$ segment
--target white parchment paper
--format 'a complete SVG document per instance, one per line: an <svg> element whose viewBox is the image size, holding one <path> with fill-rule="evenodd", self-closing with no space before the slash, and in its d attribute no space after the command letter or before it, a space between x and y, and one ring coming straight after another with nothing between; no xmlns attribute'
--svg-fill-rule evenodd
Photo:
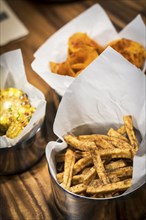
<svg viewBox="0 0 146 220"><path fill-rule="evenodd" d="M0 148L9 147L13 146L14 145L18 142L26 135L30 133L33 135L33 133L31 133L32 129L35 131L35 127L37 127L39 123L41 123L44 118L45 114L46 104L45 98L41 91L40 91L29 83L28 82L26 76L22 57L21 50L20 49L9 52L8 52L0 56L0 89L13 87L14 88L20 89L28 95L30 101L32 106L36 108L36 110L31 119L29 123L20 134L19 136L13 139L8 138L5 136L1 136L0 139Z"/></svg>
<svg viewBox="0 0 146 220"><path fill-rule="evenodd" d="M62 99L58 109L54 123L54 133L63 141L62 143L54 142L48 143L46 150L46 155L51 173L55 178L55 172L56 174L54 156L57 151L60 151L67 146L62 137L64 135L76 128L85 125L87 125L91 133L102 133L102 131L106 132L110 127L117 128L123 124L123 115L132 115L134 126L141 134L142 143L134 159L133 184L130 191L143 184L146 180L146 147L145 142L146 134L145 93L146 77L141 70L130 63L118 53L109 46L101 55L101 56L94 61L78 76L67 90ZM81 130L77 132L84 134Z"/></svg>
<svg viewBox="0 0 146 220"><path fill-rule="evenodd" d="M65 92L69 85L73 82L74 78L69 76L62 76L51 72L49 65L50 61L58 62L62 62L67 59L67 54L68 40L71 35L76 32L84 32L88 34L91 38L103 46L115 39L124 37L138 42L145 46L145 25L140 15L139 15L132 21L118 34L116 30L103 8L99 4L95 4L84 12L79 15L64 26L54 34L38 49L34 55L35 58L32 64L33 71L34 70L61 96L63 96Z"/></svg>

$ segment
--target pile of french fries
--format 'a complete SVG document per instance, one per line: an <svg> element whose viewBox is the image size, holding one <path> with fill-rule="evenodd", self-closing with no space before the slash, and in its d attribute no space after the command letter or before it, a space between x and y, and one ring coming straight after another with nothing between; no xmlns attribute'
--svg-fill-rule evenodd
<svg viewBox="0 0 146 220"><path fill-rule="evenodd" d="M123 117L124 123L118 130L114 130L113 128L109 129L107 135L97 134L75 136L70 134L65 135L64 138L68 145L65 151L56 154L56 166L57 172L56 177L58 182L66 189L76 194L83 196L95 198L105 198L117 196L121 194L131 186L132 182L133 162L133 158L135 154L139 147L138 141L134 129L131 115L127 115Z"/></svg>

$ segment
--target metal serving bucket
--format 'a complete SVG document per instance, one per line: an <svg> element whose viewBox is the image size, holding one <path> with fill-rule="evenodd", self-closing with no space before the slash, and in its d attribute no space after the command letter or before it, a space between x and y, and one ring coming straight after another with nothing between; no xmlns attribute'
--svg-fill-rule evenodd
<svg viewBox="0 0 146 220"><path fill-rule="evenodd" d="M119 196L112 198L98 198L100 199L94 198L89 198L77 195L74 194L62 188L53 177L51 173L50 172L51 177L53 194L55 207L61 214L62 215L64 220L145 220L146 218L146 184L142 185L141 187L132 192L128 194Z"/></svg>
<svg viewBox="0 0 146 220"><path fill-rule="evenodd" d="M22 141L17 143L17 144L9 148L0 148L0 175L6 175L19 173L24 171L33 166L42 156L44 154L47 141L47 135L46 122L44 119L25 137L24 137Z"/></svg>

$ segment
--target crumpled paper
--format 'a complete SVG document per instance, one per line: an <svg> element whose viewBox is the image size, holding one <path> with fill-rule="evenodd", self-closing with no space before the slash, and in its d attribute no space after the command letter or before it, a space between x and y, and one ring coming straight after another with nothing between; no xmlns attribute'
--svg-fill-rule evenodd
<svg viewBox="0 0 146 220"><path fill-rule="evenodd" d="M141 145L134 158L133 182L132 187L128 189L127 193L132 191L144 184L146 181L146 168L145 164L146 160L146 130L145 99L145 93L146 77L141 70L130 63L114 50L109 46L101 55L101 56L94 60L73 82L64 95L59 106L53 126L54 132L62 142L49 142L46 149L46 155L48 162L50 171L53 177L56 179L55 174L56 174L55 163L55 156L56 152L66 149L67 145L62 136L79 127L86 127L86 129L78 130L78 134L98 133L104 134L111 127L115 129L119 128L123 123L123 115L132 115L134 126L140 133L139 138Z"/></svg>
<svg viewBox="0 0 146 220"><path fill-rule="evenodd" d="M66 90L69 86L74 80L74 78L69 76L64 76L57 74L52 73L49 66L50 61L58 62L62 62L66 60L67 54L68 40L71 35L76 32L84 32L88 34L92 39L96 41L103 46L115 39L120 38L127 38L138 42L145 46L145 29L146 27L140 15L139 15L125 27L122 31L118 33L104 10L99 4L95 4L84 12L72 20L64 26L54 34L38 49L34 55L35 58L32 64L33 70L42 78L61 96L63 96ZM146 62L145 67L146 69Z"/></svg>
<svg viewBox="0 0 146 220"><path fill-rule="evenodd" d="M9 147L13 146L14 145L23 139L23 138L28 136L31 137L42 122L45 116L46 104L45 98L41 91L40 91L29 83L26 78L22 55L20 49L19 49L9 52L8 52L0 56L0 61L1 59L0 66L0 70L1 78L0 83L1 89L13 87L14 88L20 89L28 95L30 101L32 106L36 108L36 110L33 115L29 123L17 137L13 139L7 138L5 135L0 137L0 148Z"/></svg>

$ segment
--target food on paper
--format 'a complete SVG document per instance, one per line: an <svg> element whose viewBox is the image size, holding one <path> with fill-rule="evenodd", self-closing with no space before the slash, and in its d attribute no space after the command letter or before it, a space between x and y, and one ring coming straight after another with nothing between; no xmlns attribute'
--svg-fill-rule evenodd
<svg viewBox="0 0 146 220"><path fill-rule="evenodd" d="M123 38L122 38L109 43L108 46L110 46L126 58L126 59L139 68L142 68L146 57L146 51L143 45L139 44L139 43L132 40L127 39Z"/></svg>
<svg viewBox="0 0 146 220"><path fill-rule="evenodd" d="M69 38L68 43L68 53L67 58L64 62L60 63L50 62L50 66L51 70L53 73L57 73L61 75L66 75L74 77L77 77L83 69L85 69L99 54L103 50L102 46L101 46L91 39L86 33L81 33L79 32L74 34Z"/></svg>
<svg viewBox="0 0 146 220"><path fill-rule="evenodd" d="M110 46L122 55L130 62L139 68L143 67L146 56L146 51L144 47L140 44L134 41L128 39L122 38L123 39L114 40L104 47L99 44L93 40L85 33L84 33L79 32L75 33L71 36L70 37L68 41L68 52L67 59L63 62L59 63L53 62L52 61L49 63L51 71L60 75L67 75L73 77L77 77L82 71L84 69L96 58L102 53L107 46Z"/></svg>
<svg viewBox="0 0 146 220"><path fill-rule="evenodd" d="M35 110L35 108L31 106L30 102L26 93L25 93L21 90L14 88L8 88L4 89L1 89L0 92L0 136L5 135L9 138L13 138L17 137L24 128L29 122Z"/></svg>
<svg viewBox="0 0 146 220"><path fill-rule="evenodd" d="M70 134L65 135L64 139L69 146L63 152L57 153L55 157L56 161L56 166L57 172L56 177L59 183L66 189L76 194L81 195L88 197L95 198L104 198L113 197L121 194L130 187L132 183L133 163L133 158L139 147L132 121L132 116L128 115L123 116L124 124L116 130L112 128L110 128L106 135L98 134L81 135L77 136Z"/></svg>

